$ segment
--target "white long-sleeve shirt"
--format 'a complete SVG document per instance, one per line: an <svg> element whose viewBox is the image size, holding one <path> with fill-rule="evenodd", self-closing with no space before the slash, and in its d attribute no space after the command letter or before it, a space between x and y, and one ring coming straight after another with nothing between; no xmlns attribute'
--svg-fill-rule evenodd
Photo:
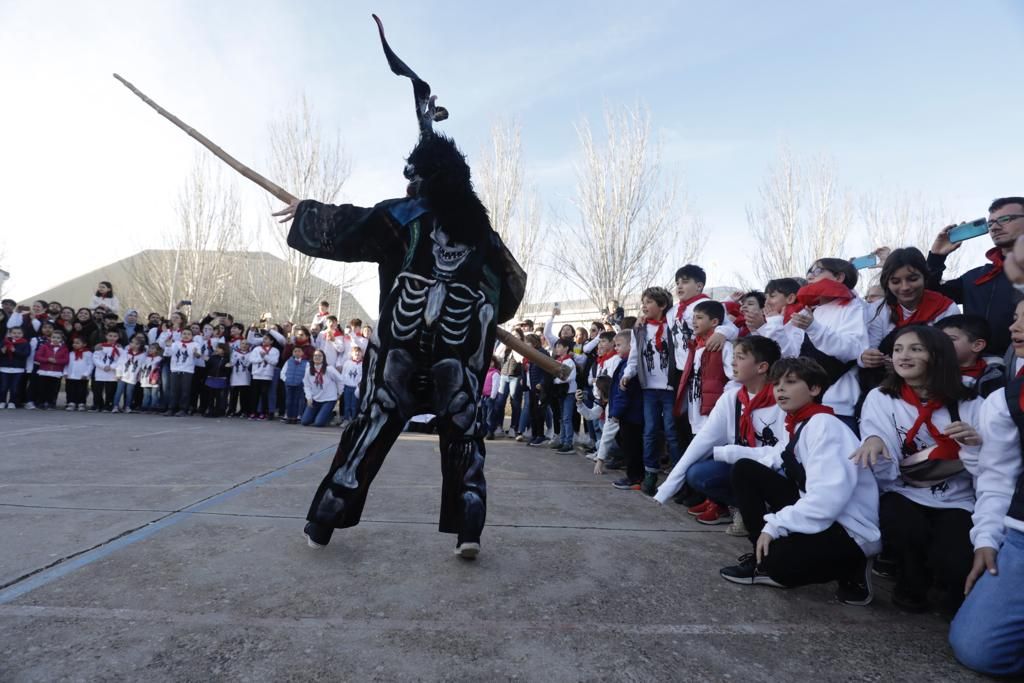
<svg viewBox="0 0 1024 683"><path fill-rule="evenodd" d="M688 385L684 393L687 416L692 430L695 434L701 429L708 417L702 414L702 359L706 348L701 347L695 350L693 370L688 380ZM724 373L727 379L726 387L734 389L738 387L732 382L733 374L732 366L733 348L731 343L726 342L721 350Z"/></svg>
<svg viewBox="0 0 1024 683"><path fill-rule="evenodd" d="M254 380L272 380L280 357L280 352L274 347L266 348L261 346L252 350L248 357L251 369L251 378Z"/></svg>
<svg viewBox="0 0 1024 683"><path fill-rule="evenodd" d="M197 356L201 354L201 348L200 344L194 341L187 342L181 341L177 341L165 350L164 355L168 360L170 364L170 371L173 373L181 373L194 374Z"/></svg>
<svg viewBox="0 0 1024 683"><path fill-rule="evenodd" d="M675 495L686 482L686 473L691 466L701 461L712 457L727 462L735 462L743 452L764 448L784 447L788 444L789 436L785 428L785 414L776 404L753 411L752 420L756 434L757 448L735 444L737 425L742 409L738 413L736 409L736 396L740 387L728 388L713 408L700 430L696 432L691 442L655 495L655 500L663 504ZM723 457L717 457L720 451Z"/></svg>
<svg viewBox="0 0 1024 683"><path fill-rule="evenodd" d="M152 388L160 386L160 370L166 359L162 356L153 356L146 354L140 360L140 386L143 388ZM151 377L152 372L155 368L158 372L157 377Z"/></svg>
<svg viewBox="0 0 1024 683"><path fill-rule="evenodd" d="M230 387L251 386L251 361L248 355L238 351L237 353L233 353L231 359L231 368Z"/></svg>
<svg viewBox="0 0 1024 683"><path fill-rule="evenodd" d="M108 298L103 298L95 295L91 298L90 309L94 309L101 305L106 307L111 313L120 313L120 304L118 299L115 295Z"/></svg>
<svg viewBox="0 0 1024 683"><path fill-rule="evenodd" d="M116 367L120 359L125 353L125 349L118 345L112 347L101 346L98 351L93 352L94 376L94 380L98 382L113 382L117 381Z"/></svg>
<svg viewBox="0 0 1024 683"><path fill-rule="evenodd" d="M975 496L972 472L978 460L979 447L960 444L960 459L967 469L947 479L940 485L928 487L917 487L906 484L900 475L899 465L903 457L903 441L919 415L917 409L906 401L886 395L877 388L869 391L862 408L860 429L862 442L873 436L881 439L891 457L879 459L873 469L881 493L894 491L919 504L934 508L960 508L970 512L974 509ZM977 427L983 400L977 398L961 402L958 406L961 421ZM914 438L917 451L934 446L935 440L923 424ZM932 422L938 430L943 431L952 421L948 409L942 406L933 413Z"/></svg>
<svg viewBox="0 0 1024 683"><path fill-rule="evenodd" d="M683 313L679 317L679 309L683 302L677 302L666 312L666 319L668 323L668 332L672 334L675 347L675 360L677 369L681 371L685 366L690 341L694 338L693 327L693 316L697 305L703 301L709 301L711 298L702 298L690 303L683 309ZM715 329L715 333L721 334L727 341L734 341L738 336L740 330L727 318Z"/></svg>
<svg viewBox="0 0 1024 683"><path fill-rule="evenodd" d="M568 384L568 394L570 395L574 394L577 389L576 380L576 364L571 354L563 360L559 361L562 365L568 367L571 371L567 379L563 379L556 375L553 380L553 384Z"/></svg>
<svg viewBox="0 0 1024 683"><path fill-rule="evenodd" d="M64 376L70 380L76 380L87 379L92 375L93 369L93 352L87 350L83 352L81 358L77 358L74 349L69 354L69 362L64 371Z"/></svg>
<svg viewBox="0 0 1024 683"><path fill-rule="evenodd" d="M323 365L324 373L322 379L322 384L318 385L315 381L315 376L308 371L304 373L303 380L304 392L307 400L320 403L337 401L343 390L343 379L340 373L333 366Z"/></svg>
<svg viewBox="0 0 1024 683"><path fill-rule="evenodd" d="M751 330L751 335L763 336L773 340L779 345L782 357L787 358L800 356L800 349L804 336L803 330L791 325L785 325L783 314L766 316L766 322L760 327L755 330Z"/></svg>
<svg viewBox="0 0 1024 683"><path fill-rule="evenodd" d="M879 499L877 486L871 472L854 464L849 458L859 445L856 436L845 424L833 415L817 414L805 423L794 453L797 461L804 466L806 477L806 490L800 492L800 498L796 503L764 516L764 532L777 539L793 533L812 534L822 532L836 521L844 528L867 556L876 555L881 548L878 514ZM784 446L778 445L772 449L778 456L770 461L781 468ZM754 452L761 449L744 449Z"/></svg>
<svg viewBox="0 0 1024 683"><path fill-rule="evenodd" d="M119 380L129 384L133 385L138 383L143 362L146 354L143 350L133 354L130 350L126 350L119 358L115 371Z"/></svg>
<svg viewBox="0 0 1024 683"><path fill-rule="evenodd" d="M884 299L875 303L867 305L868 333L870 348L878 349L881 342L897 325L892 320L890 309ZM951 316L960 314L959 306L952 302L949 307L935 318L929 325ZM906 317L913 316L913 312L904 308L903 312Z"/></svg>
<svg viewBox="0 0 1024 683"><path fill-rule="evenodd" d="M973 515L973 527L970 533L971 540L975 549L987 547L999 550L1008 527L1024 533L1024 522L1006 515L1024 465L1022 459L1020 434L1009 413L1005 391L999 390L986 397L980 412L978 424L980 434L983 440L976 467L976 480L977 498Z"/></svg>
<svg viewBox="0 0 1024 683"><path fill-rule="evenodd" d="M863 299L855 298L845 305L833 301L816 307L813 312L813 321L804 333L818 350L843 362L855 362L868 347L868 338ZM854 366L842 376L825 392L822 403L832 408L838 415L853 416L860 391L857 370ZM799 331L791 320L787 325Z"/></svg>
<svg viewBox="0 0 1024 683"><path fill-rule="evenodd" d="M645 382L642 389L670 389L669 380L669 364L676 361L668 356L668 343L665 344L662 351L658 351L656 347L656 335L659 325L646 323L646 337L643 350L638 343L636 332L631 330L631 346L623 376L627 381L638 375L638 366L642 357L645 364ZM667 327L663 334L668 335Z"/></svg>

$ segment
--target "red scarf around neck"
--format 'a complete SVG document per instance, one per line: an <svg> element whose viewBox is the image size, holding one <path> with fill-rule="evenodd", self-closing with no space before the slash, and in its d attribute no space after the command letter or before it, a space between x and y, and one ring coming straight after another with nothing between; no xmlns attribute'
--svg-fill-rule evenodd
<svg viewBox="0 0 1024 683"><path fill-rule="evenodd" d="M943 402L933 399L924 404L910 386L903 384L899 398L917 409L918 416L913 425L907 433L903 444L908 450L914 448L914 440L923 425L937 444L929 459L936 459L949 460L958 459L960 447L954 440L946 435L933 424L932 417L934 412L944 407Z"/></svg>
<svg viewBox="0 0 1024 683"><path fill-rule="evenodd" d="M4 346L3 344L4 353L9 355L13 354L16 344L23 344L28 342L24 337L15 340L9 337L5 337L4 340Z"/></svg>
<svg viewBox="0 0 1024 683"><path fill-rule="evenodd" d="M71 352L73 356L76 360L81 360L84 356L84 354L87 350L87 348L83 346L78 349L71 348Z"/></svg>
<svg viewBox="0 0 1024 683"><path fill-rule="evenodd" d="M556 359L559 363L561 363L568 359L572 359L572 355L567 353L568 354L560 355L562 356L557 356Z"/></svg>
<svg viewBox="0 0 1024 683"><path fill-rule="evenodd" d="M785 427L791 438L799 425L807 421L817 414L824 414L835 415L834 410L830 407L817 403L812 402L806 405L794 413L788 413L785 419Z"/></svg>
<svg viewBox="0 0 1024 683"><path fill-rule="evenodd" d="M686 309L688 309L690 305L698 301L711 298L707 295L702 293L687 299L681 299L678 304L675 317L676 321L682 320Z"/></svg>
<svg viewBox="0 0 1024 683"><path fill-rule="evenodd" d="M936 318L954 304L953 300L937 292L925 290L918 306L909 317L904 317L904 311L902 306L898 304L895 307L895 316L893 323L899 328L910 325L920 325L934 322Z"/></svg>
<svg viewBox="0 0 1024 683"><path fill-rule="evenodd" d="M972 365L960 368L961 375L971 377L978 380L981 376L987 368L987 363L982 359L980 358Z"/></svg>
<svg viewBox="0 0 1024 683"><path fill-rule="evenodd" d="M805 307L797 303L796 303L786 305L783 312L783 316L784 324L788 323L794 314L800 311Z"/></svg>
<svg viewBox="0 0 1024 683"><path fill-rule="evenodd" d="M664 348L665 343L664 340L664 334L666 326L666 321L663 316L659 321L652 321L648 320L647 324L657 326L655 337L655 347L658 352L661 352Z"/></svg>
<svg viewBox="0 0 1024 683"><path fill-rule="evenodd" d="M611 358L618 354L613 350L605 354L598 357L597 362L598 367L603 368L604 364Z"/></svg>
<svg viewBox="0 0 1024 683"><path fill-rule="evenodd" d="M992 268L987 272L978 277L974 282L975 286L984 284L994 279L1003 272L1004 264L1004 255L1000 247L994 247L986 253L986 257L992 264Z"/></svg>
<svg viewBox="0 0 1024 683"><path fill-rule="evenodd" d="M324 381L324 376L326 364L321 364L317 370L315 365L313 366L314 372L314 382L316 386L322 388Z"/></svg>
<svg viewBox="0 0 1024 683"><path fill-rule="evenodd" d="M834 280L825 279L806 285L798 290L796 304L800 307L793 311L794 313L805 308L821 305L832 300L837 300L840 305L845 306L854 298L854 294L846 285Z"/></svg>
<svg viewBox="0 0 1024 683"><path fill-rule="evenodd" d="M111 349L112 353L112 359L117 359L120 354L117 343L104 342L100 344L102 347Z"/></svg>
<svg viewBox="0 0 1024 683"><path fill-rule="evenodd" d="M740 388L736 396L742 407L742 411L739 417L739 430L741 436L748 446L757 447L756 432L753 421L753 411L776 404L772 383L766 383L752 399L744 386Z"/></svg>

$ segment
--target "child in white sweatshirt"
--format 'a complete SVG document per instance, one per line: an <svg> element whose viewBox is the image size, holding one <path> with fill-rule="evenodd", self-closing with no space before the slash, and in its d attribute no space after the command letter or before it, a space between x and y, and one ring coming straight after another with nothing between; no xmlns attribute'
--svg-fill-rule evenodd
<svg viewBox="0 0 1024 683"><path fill-rule="evenodd" d="M308 372L304 374L303 385L305 396L309 403L301 419L301 424L305 426L325 427L330 420L333 409L342 391L343 385L342 375L333 367L326 363L324 351L317 349L313 355L313 361L309 366Z"/></svg>
<svg viewBox="0 0 1024 683"><path fill-rule="evenodd" d="M69 356L69 362L64 371L67 400L66 411L87 411L88 382L93 372L93 353L88 350L85 339L79 336L74 338L71 343L71 352Z"/></svg>
<svg viewBox="0 0 1024 683"><path fill-rule="evenodd" d="M872 474L849 460L859 443L853 431L835 416L831 408L818 403L829 376L816 361L802 357L779 360L769 373L777 405L787 414L785 422L790 439L785 448L749 449L751 456L736 460L731 478L734 495L755 552L741 556L738 564L721 569L721 577L736 584L791 587L839 580L837 599L845 604L866 605L872 601L869 558L881 549L878 522L878 491Z"/></svg>

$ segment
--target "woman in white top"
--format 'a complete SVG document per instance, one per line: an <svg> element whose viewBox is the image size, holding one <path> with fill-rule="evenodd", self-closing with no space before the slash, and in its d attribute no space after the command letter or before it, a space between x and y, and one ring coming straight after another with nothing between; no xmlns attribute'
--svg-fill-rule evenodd
<svg viewBox="0 0 1024 683"><path fill-rule="evenodd" d="M305 426L325 427L329 423L333 408L342 392L343 388L343 378L337 369L327 363L324 352L318 349L313 353L313 361L309 366L308 372L304 375L303 386L306 398L309 403L304 412L301 419L301 424Z"/></svg>
<svg viewBox="0 0 1024 683"><path fill-rule="evenodd" d="M119 302L113 291L110 281L101 281L98 285L95 294L92 298L90 308L94 310L99 306L103 306L113 313L119 313Z"/></svg>
<svg viewBox="0 0 1024 683"><path fill-rule="evenodd" d="M969 535L975 496L973 477L982 440L976 430L982 401L962 384L953 344L941 330L921 325L899 329L893 343L893 368L879 387L869 393L862 409L861 426L862 444L851 458L866 466L871 465L880 490L880 524L887 553L892 553L901 566L892 601L906 611L923 611L928 608L927 593L934 577L948 592L949 606L955 608L962 599L965 580L974 559Z"/></svg>

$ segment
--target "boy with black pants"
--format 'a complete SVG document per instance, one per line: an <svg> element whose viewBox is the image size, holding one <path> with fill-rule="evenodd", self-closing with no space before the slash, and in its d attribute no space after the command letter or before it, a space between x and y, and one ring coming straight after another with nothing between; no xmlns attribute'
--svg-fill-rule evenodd
<svg viewBox="0 0 1024 683"><path fill-rule="evenodd" d="M627 381L624 389L621 383L626 369L626 362L619 362L613 374L607 411L608 419L617 424L616 443L625 455L626 469L626 476L612 483L615 488L625 490L639 490L644 476L643 455L643 402L639 381L636 377ZM629 356L631 346L632 334L627 331L618 333L614 340L615 350L623 361Z"/></svg>
<svg viewBox="0 0 1024 683"><path fill-rule="evenodd" d="M803 357L777 361L770 373L777 405L787 414L786 427L791 439L784 449L750 451L755 459L745 458L735 463L732 476L733 492L755 552L741 556L737 565L722 568L720 575L730 582L747 585L760 584L778 587L791 587L838 580L837 600L846 604L865 605L872 601L869 558L880 550L877 486L871 473L855 465L849 457L860 445L852 431L830 409L818 403L829 378L819 363Z"/></svg>

